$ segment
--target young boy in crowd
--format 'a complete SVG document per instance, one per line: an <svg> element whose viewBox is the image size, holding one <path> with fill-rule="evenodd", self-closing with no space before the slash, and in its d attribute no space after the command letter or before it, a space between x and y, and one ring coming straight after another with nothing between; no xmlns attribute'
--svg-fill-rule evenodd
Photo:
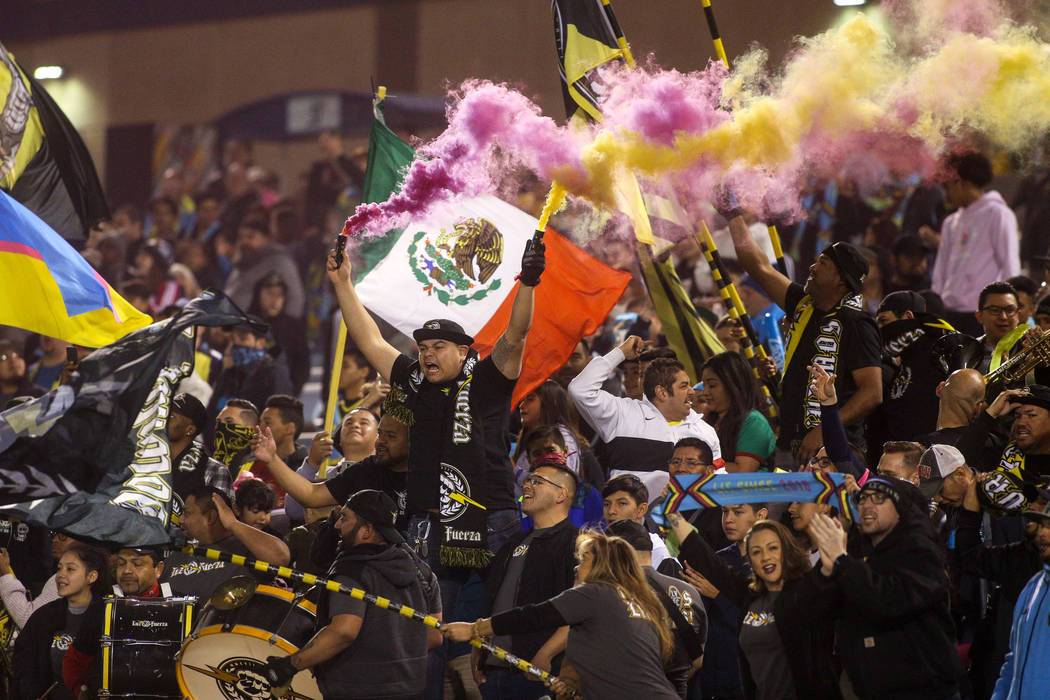
<svg viewBox="0 0 1050 700"><path fill-rule="evenodd" d="M628 519L644 525L649 503L649 492L644 483L634 474L622 474L609 480L602 490L604 517L606 524L619 520ZM650 536L653 541L652 560L652 568L658 568L661 562L670 556L661 536L650 531Z"/></svg>

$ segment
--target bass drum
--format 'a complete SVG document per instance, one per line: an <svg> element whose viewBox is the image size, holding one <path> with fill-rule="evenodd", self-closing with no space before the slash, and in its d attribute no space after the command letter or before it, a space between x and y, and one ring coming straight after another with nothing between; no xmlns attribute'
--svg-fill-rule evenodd
<svg viewBox="0 0 1050 700"><path fill-rule="evenodd" d="M305 600L295 601L292 592L265 585L259 585L252 596L242 605L231 610L222 610L209 606L202 611L192 634L181 647L176 668L177 680L184 696L192 700L248 700L270 698L270 686L261 673L268 656L286 656L298 651L315 633L316 609L314 604ZM321 694L311 671L301 671L294 678L285 697L301 700L321 700Z"/></svg>
<svg viewBox="0 0 1050 700"><path fill-rule="evenodd" d="M149 599L106 597L105 602L105 620L101 644L101 664L102 676L99 698L181 698L172 661L192 627L193 609L196 598L153 598Z"/></svg>

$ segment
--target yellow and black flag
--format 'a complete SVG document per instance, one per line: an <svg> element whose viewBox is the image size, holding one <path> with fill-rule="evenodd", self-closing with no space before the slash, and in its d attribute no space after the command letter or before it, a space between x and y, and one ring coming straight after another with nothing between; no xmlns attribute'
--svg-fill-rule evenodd
<svg viewBox="0 0 1050 700"><path fill-rule="evenodd" d="M596 122L601 121L600 97L602 90L596 69L612 61L620 61L632 66L633 60L608 4L602 0L552 0L555 37L567 115L570 120L581 118Z"/></svg>
<svg viewBox="0 0 1050 700"><path fill-rule="evenodd" d="M552 9L563 91L568 119L602 122L601 102L603 90L597 69L616 60L633 69L634 60L608 0L553 0ZM619 207L632 221L638 243L639 259L649 293L662 324L669 345L683 363L692 382L699 380L699 368L708 357L724 350L712 328L702 320L669 261L654 261L652 247L656 241L638 182L632 173L622 173L615 185Z"/></svg>
<svg viewBox="0 0 1050 700"><path fill-rule="evenodd" d="M76 130L41 85L22 70L12 55L0 43L0 188L35 214L77 248L85 240L92 226L109 215L109 210L90 155Z"/></svg>

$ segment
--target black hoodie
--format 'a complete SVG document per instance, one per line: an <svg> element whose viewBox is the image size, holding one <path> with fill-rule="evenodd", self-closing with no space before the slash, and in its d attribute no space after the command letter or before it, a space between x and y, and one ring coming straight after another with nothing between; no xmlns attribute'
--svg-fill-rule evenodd
<svg viewBox="0 0 1050 700"><path fill-rule="evenodd" d="M328 624L334 615L351 614L364 619L357 638L347 649L315 669L320 688L326 700L346 698L388 698L423 694L426 677L428 628L416 621L339 593L325 592L318 611L318 628ZM436 578L429 568L405 546L365 544L343 551L333 565L330 577L344 585L358 588L422 612L435 615L441 611L440 594Z"/></svg>
<svg viewBox="0 0 1050 700"><path fill-rule="evenodd" d="M830 578L816 576L817 585L834 598L837 610L837 648L843 667L847 670L856 695L862 700L892 698L899 700L947 698L957 691L957 683L962 671L956 650L955 632L949 609L948 581L941 552L930 533L928 518L919 505L921 499L916 489L902 487L900 522L876 545L871 548L869 537L863 537L856 543L870 552L863 559L853 543L849 555L840 557Z"/></svg>

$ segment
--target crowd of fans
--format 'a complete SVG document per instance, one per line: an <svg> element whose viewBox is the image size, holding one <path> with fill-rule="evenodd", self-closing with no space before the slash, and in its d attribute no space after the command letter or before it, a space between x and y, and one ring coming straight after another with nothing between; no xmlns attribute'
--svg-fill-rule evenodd
<svg viewBox="0 0 1050 700"><path fill-rule="evenodd" d="M705 360L695 383L667 341L642 284L631 284L601 330L581 340L564 366L514 406L510 405L544 261L542 246L527 249L509 326L488 358L479 359L458 324L436 318L414 333L419 355L374 322L355 296L350 267L323 253L362 185L361 156L347 156L337 136L323 136L324 153L294 198L280 198L272 178L252 163L250 145L233 141L221 172L197 192L166 192L143 207L124 203L92 236L83 254L133 305L156 318L169 317L203 288L218 287L265 324L201 331L194 370L173 401L168 426L179 525L190 540L215 549L330 577L444 621L441 632L358 600L232 564L159 549L106 549L67 536L0 520L0 568L9 698L90 698L102 688L104 596L211 598L217 586L239 575L298 591L318 604L316 632L298 652L259 659L258 675L278 687L311 668L324 698L538 698L575 692L586 698L904 698L1046 698L1050 689L1050 379L1036 357L1050 314L1043 274L1034 180L1020 191L1024 227L991 184L992 164L979 153L955 157L938 186L901 181L864 197L847 182L811 186L801 222L781 229L798 283L778 268L763 225L746 211L720 211L725 227L714 236L768 361L749 361L750 332L715 301L715 287L697 244L687 239L671 249L679 276L726 348ZM851 504L753 502L659 514L671 477L800 471L843 474ZM77 368L63 341L11 333L0 340L0 407L51 391ZM334 431L303 406L311 367L331 367L331 327L341 313L350 333L339 377ZM480 637L559 678L547 685L496 655L465 644ZM629 250L598 240L592 252L641 278Z"/></svg>

